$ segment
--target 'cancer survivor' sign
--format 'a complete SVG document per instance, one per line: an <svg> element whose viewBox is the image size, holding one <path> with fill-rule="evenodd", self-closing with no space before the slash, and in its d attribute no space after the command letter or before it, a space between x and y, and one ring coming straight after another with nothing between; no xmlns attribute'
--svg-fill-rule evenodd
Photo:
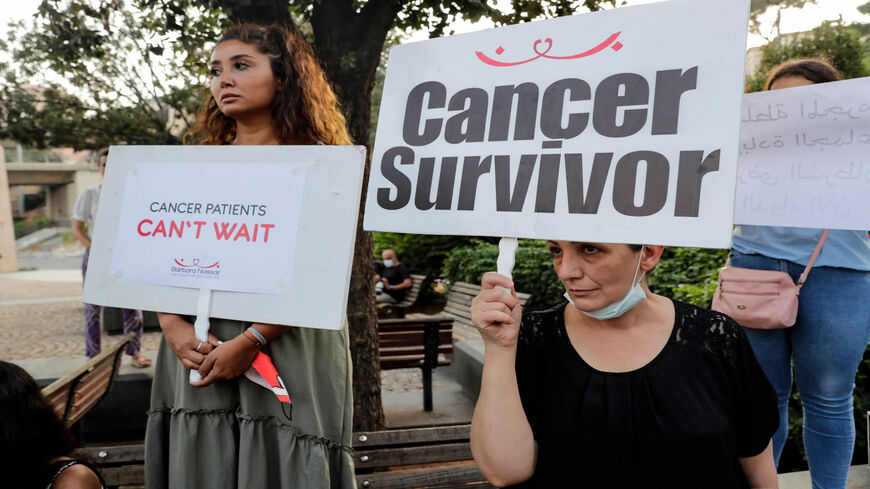
<svg viewBox="0 0 870 489"><path fill-rule="evenodd" d="M365 216L366 229L431 234L455 234L724 247L730 244L748 7L748 0L676 0L667 2L536 22L400 46L391 50L381 107Z"/></svg>

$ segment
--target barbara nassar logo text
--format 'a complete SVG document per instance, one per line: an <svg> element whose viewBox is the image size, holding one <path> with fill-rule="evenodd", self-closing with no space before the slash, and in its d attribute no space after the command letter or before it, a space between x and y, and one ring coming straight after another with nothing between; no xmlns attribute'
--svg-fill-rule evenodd
<svg viewBox="0 0 870 489"><path fill-rule="evenodd" d="M177 276L186 276L195 278L214 279L219 278L221 273L219 260L215 260L207 262L203 262L198 258L187 260L183 258L174 258L173 263L170 268L170 274Z"/></svg>

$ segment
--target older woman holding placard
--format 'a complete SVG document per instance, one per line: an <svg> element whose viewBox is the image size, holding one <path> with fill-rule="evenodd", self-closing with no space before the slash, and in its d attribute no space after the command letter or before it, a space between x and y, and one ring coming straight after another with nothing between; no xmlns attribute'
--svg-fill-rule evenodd
<svg viewBox="0 0 870 489"><path fill-rule="evenodd" d="M664 248L660 246L548 241L556 272L565 287L568 302L545 311L523 314L509 277L489 272L482 279L482 290L472 302L471 316L485 343L485 357L480 394L472 421L471 438L472 453L482 473L497 486L518 484L522 487L663 488L773 488L778 487L770 439L778 423L774 392L758 364L741 328L726 316L651 293L646 285L645 275L655 267Z"/></svg>
<svg viewBox="0 0 870 489"><path fill-rule="evenodd" d="M853 413L853 392L855 376L866 347L870 328L870 243L865 230L830 230L827 234L821 229L740 225L735 228L730 266L744 269L781 272L785 279L801 284L796 317L792 315L788 329L755 329L763 326L740 318L757 357L778 394L780 425L773 439L774 457L778 461L788 434L788 404L792 382L792 363L803 409L804 442L814 489L845 489L856 435ZM837 70L823 59L789 60L772 70L765 84L765 90L775 90L840 80ZM737 309L735 317L744 313Z"/></svg>
<svg viewBox="0 0 870 489"><path fill-rule="evenodd" d="M350 443L352 398L349 345L346 328L336 331L212 319L210 336L198 340L189 318L168 314L159 315L164 336L158 355L146 436L146 485L151 488L355 487ZM351 144L335 95L308 44L300 33L273 26L240 25L225 32L210 55L211 90L192 135L199 144L226 145ZM253 365L266 385L266 389L242 377ZM262 351L268 351L278 372L261 369ZM188 382L188 369L196 370L201 380L192 384ZM293 398L292 414L286 407Z"/></svg>

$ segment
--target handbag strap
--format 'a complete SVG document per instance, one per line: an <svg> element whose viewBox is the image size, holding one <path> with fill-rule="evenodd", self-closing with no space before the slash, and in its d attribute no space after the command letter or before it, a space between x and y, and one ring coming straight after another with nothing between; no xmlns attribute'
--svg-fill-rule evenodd
<svg viewBox="0 0 870 489"><path fill-rule="evenodd" d="M797 285L798 289L799 290L805 282L811 269L813 265L820 253L824 243L829 233L830 229L825 229L822 234L808 263L803 272L799 278Z"/></svg>

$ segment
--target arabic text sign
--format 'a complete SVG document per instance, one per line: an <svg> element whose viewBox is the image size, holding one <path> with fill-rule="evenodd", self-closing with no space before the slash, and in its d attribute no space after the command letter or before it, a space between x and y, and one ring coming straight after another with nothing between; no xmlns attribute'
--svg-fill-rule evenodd
<svg viewBox="0 0 870 489"><path fill-rule="evenodd" d="M365 152L360 146L118 146L111 149L100 199L83 298L87 303L195 315L198 289L213 289L211 317L340 330L345 321L346 300L353 254Z"/></svg>
<svg viewBox="0 0 870 489"><path fill-rule="evenodd" d="M433 234L478 235L613 242L642 242L726 248L730 244L744 56L748 2L727 0L679 0L523 24L394 47L391 51L381 107L366 208L366 229L373 230Z"/></svg>
<svg viewBox="0 0 870 489"><path fill-rule="evenodd" d="M735 216L735 224L742 224L865 230L870 228L870 200L867 196L870 188L870 77L750 94L744 96Z"/></svg>

